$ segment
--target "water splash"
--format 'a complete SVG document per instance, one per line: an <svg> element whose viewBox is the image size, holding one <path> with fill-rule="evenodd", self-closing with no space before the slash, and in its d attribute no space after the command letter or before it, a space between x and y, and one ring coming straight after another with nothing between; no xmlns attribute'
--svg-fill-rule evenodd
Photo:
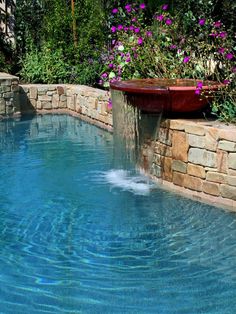
<svg viewBox="0 0 236 314"><path fill-rule="evenodd" d="M106 182L113 186L113 187L122 189L123 190L131 192L137 195L149 195L151 190L152 189L153 189L155 185L146 177L141 175L134 175L129 171L121 169L113 169L103 174Z"/></svg>

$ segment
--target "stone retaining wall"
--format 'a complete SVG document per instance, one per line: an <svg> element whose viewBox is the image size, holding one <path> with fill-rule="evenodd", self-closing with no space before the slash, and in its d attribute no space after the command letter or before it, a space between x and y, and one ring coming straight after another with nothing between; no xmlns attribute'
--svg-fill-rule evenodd
<svg viewBox="0 0 236 314"><path fill-rule="evenodd" d="M11 115L15 113L19 112L19 108L16 105L15 99L18 92L18 78L14 76L4 73L0 72L0 116L3 115Z"/></svg>
<svg viewBox="0 0 236 314"><path fill-rule="evenodd" d="M68 109L71 113L75 113L79 115L104 124L104 126L112 126L112 116L111 109L109 109L109 93L102 90L80 85L37 85L21 85L20 88L18 100L22 113L46 111Z"/></svg>
<svg viewBox="0 0 236 314"><path fill-rule="evenodd" d="M191 120L171 120L167 119L162 122L157 141L155 144L152 168L151 173L156 178L162 179L164 184L182 193L186 193L196 198L207 200L218 205L220 204L229 206L236 210L236 126L227 126L221 123ZM143 147L142 153L143 161L150 156L150 146L147 145Z"/></svg>

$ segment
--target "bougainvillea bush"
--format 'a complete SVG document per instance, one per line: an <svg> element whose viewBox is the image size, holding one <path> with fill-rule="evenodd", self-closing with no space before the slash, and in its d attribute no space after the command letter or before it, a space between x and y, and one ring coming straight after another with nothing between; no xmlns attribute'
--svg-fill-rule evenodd
<svg viewBox="0 0 236 314"><path fill-rule="evenodd" d="M117 1L112 8L108 24L110 31L110 47L107 54L103 57L104 63L104 68L100 78L100 84L107 88L113 80L120 80L136 78L152 78L156 77L173 78L193 78L203 81L196 85L196 94L202 94L201 88L204 81L209 80L216 80L226 85L225 88L219 90L215 101L212 108L214 113L227 122L235 119L236 115L236 104L235 85L236 77L235 54L235 37L224 25L220 20L215 21L210 17L206 17L201 14L198 18L189 17L187 33L183 22L183 16L178 13L174 15L169 9L168 4L161 5L158 11L151 19L147 19L146 11L147 7L145 3L127 3L123 1Z"/></svg>

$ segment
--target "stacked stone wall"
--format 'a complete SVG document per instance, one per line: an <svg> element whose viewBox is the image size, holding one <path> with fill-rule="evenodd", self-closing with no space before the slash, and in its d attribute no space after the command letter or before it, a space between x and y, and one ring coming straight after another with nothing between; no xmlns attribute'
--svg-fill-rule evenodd
<svg viewBox="0 0 236 314"><path fill-rule="evenodd" d="M235 126L229 126L214 122L183 120L170 120L168 119L162 122L157 140L155 143L153 162L151 172L154 177L164 180L164 183L179 191L186 192L191 195L200 199L207 199L216 204L224 204L236 209L236 130ZM148 150L152 147L147 145L143 147L143 158L148 157Z"/></svg>
<svg viewBox="0 0 236 314"><path fill-rule="evenodd" d="M68 110L72 113L77 114L94 122L98 122L108 126L112 126L112 113L108 106L109 102L109 93L105 91L86 86L76 85L21 85L19 95L19 101L22 113L58 110Z"/></svg>
<svg viewBox="0 0 236 314"><path fill-rule="evenodd" d="M5 73L0 73L0 116L11 115L16 113L19 112L19 108L15 105L15 99L18 92L18 78L14 76L9 75Z"/></svg>

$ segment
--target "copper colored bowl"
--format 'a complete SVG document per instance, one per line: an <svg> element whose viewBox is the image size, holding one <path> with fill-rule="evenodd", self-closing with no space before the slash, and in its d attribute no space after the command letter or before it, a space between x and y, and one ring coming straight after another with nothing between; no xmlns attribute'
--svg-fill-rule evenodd
<svg viewBox="0 0 236 314"><path fill-rule="evenodd" d="M205 81L201 90L204 91L204 96L196 95L196 90L198 81L190 79L132 79L134 80L121 81L117 81L110 84L111 90L118 90L124 92L129 103L147 112L160 112L160 111L172 113L188 113L198 111L204 108L213 97L213 92L217 90L224 85L214 81Z"/></svg>

